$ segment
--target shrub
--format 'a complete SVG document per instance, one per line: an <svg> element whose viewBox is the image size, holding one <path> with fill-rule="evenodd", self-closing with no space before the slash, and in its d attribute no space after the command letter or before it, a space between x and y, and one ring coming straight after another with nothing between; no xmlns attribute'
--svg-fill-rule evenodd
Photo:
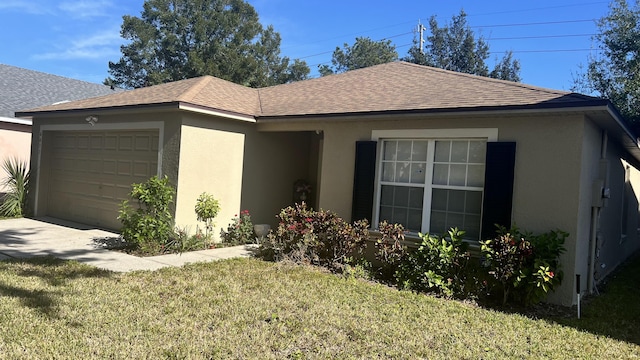
<svg viewBox="0 0 640 360"><path fill-rule="evenodd" d="M209 245L209 239L207 239L205 235L198 231L194 234L192 236L187 228L177 228L174 230L174 234L169 242L166 246L165 250L166 252L179 253L187 251L199 250L205 248Z"/></svg>
<svg viewBox="0 0 640 360"><path fill-rule="evenodd" d="M407 248L401 244L405 239L405 233L403 225L399 224L391 224L384 220L378 224L378 230L382 236L375 241L376 253L376 259L380 262L379 275L385 280L390 280L394 275L399 266L406 258Z"/></svg>
<svg viewBox="0 0 640 360"><path fill-rule="evenodd" d="M499 228L498 237L480 242L481 250L489 273L502 290L502 303L506 304L510 297L515 300L525 305L536 303L544 299L548 292L553 290L561 283L562 275L560 268L559 257L565 250L563 245L568 234L561 231L552 231L538 235L527 233L523 234L516 228L509 229Z"/></svg>
<svg viewBox="0 0 640 360"><path fill-rule="evenodd" d="M231 224L227 227L227 231L221 230L221 237L224 242L233 245L239 245L253 243L255 239L253 225L250 214L248 210L244 210L240 212L240 217L237 216L233 219Z"/></svg>
<svg viewBox="0 0 640 360"><path fill-rule="evenodd" d="M204 247L207 247L209 241L210 241L213 230L214 225L213 220L217 215L219 213L220 207L219 201L215 199L212 195L203 192L196 201L195 212L197 216L197 220L205 222L205 240Z"/></svg>
<svg viewBox="0 0 640 360"><path fill-rule="evenodd" d="M175 190L169 183L167 177L160 179L156 175L144 183L133 184L129 196L137 201L137 208L133 208L126 199L121 205L118 218L122 223L121 233L124 239L144 252L155 253L166 251L174 237L172 216L170 210L170 205L173 201Z"/></svg>
<svg viewBox="0 0 640 360"><path fill-rule="evenodd" d="M8 177L1 183L6 187L7 191L3 198L0 207L0 215L10 217L21 217L26 215L27 198L29 189L29 171L27 161L21 161L15 158L8 158L3 161L2 167Z"/></svg>
<svg viewBox="0 0 640 360"><path fill-rule="evenodd" d="M427 292L432 291L448 297L464 295L465 285L467 281L467 266L470 256L467 250L468 244L461 239L465 232L452 227L446 235L440 236L428 234L420 234L422 241L418 249L411 251L401 263L396 276L399 284L403 287L417 291Z"/></svg>
<svg viewBox="0 0 640 360"><path fill-rule="evenodd" d="M283 209L278 216L279 224L275 231L271 231L265 240L260 244L259 253L263 258L277 261L287 259L297 262L322 266L336 272L343 272L346 265L353 261L353 256L360 252L365 241L368 236L368 223L365 219L351 224L329 211L315 211L307 208L305 202L296 206Z"/></svg>

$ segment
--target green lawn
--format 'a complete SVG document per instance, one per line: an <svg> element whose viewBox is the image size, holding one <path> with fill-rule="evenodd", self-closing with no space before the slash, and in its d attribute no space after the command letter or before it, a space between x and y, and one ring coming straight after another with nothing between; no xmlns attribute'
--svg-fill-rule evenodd
<svg viewBox="0 0 640 360"><path fill-rule="evenodd" d="M640 259L633 264L636 282L616 291L614 282L605 294L586 306L584 319L577 321L567 318L535 320L526 316L484 309L468 303L444 300L397 290L359 280L347 279L308 268L269 263L254 259L242 259L145 272L114 274L75 263L42 258L19 262L0 262L0 358L153 358L189 358L300 359L309 358L338 359L437 358L467 359L574 358L620 359L640 358L640 277ZM628 298L622 306L610 303L614 300L620 291Z"/></svg>

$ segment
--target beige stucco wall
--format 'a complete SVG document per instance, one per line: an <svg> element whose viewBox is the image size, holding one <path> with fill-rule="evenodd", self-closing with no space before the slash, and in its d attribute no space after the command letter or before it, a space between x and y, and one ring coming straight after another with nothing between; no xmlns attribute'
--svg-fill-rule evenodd
<svg viewBox="0 0 640 360"><path fill-rule="evenodd" d="M6 159L17 159L28 163L30 158L31 140L31 126L29 125L6 123L2 122L0 129L0 165L4 163ZM0 177L0 192L6 191L6 189L2 184L6 178L6 175L3 171Z"/></svg>
<svg viewBox="0 0 640 360"><path fill-rule="evenodd" d="M296 124L293 129L320 129L324 134L321 161L322 170L319 206L336 212L346 219L350 219L355 155L355 142L359 140L370 140L374 130L423 129L498 129L498 141L516 141L516 159L512 218L513 224L526 231L541 232L557 229L564 230L570 234L566 244L567 254L561 259L565 265L565 279L571 279L574 272L575 258L571 255L575 249L577 238L587 236L588 228L583 220L584 211L580 212L580 192L578 188L581 177L581 165L585 131L585 117L578 114L542 114L534 116L439 117L380 119L335 122L325 121L311 121L306 124ZM567 304L571 303L573 281L566 280L552 301ZM271 123L260 126L263 131L274 131L286 128L286 124Z"/></svg>
<svg viewBox="0 0 640 360"><path fill-rule="evenodd" d="M599 218L596 244L595 279L597 283L604 278L632 253L640 248L640 242L638 236L638 229L640 182L640 172L629 162L625 161L626 154L616 143L610 143L607 147L607 156L609 173L608 184L610 191L610 199L606 202L606 206L601 209ZM629 178L625 180L625 173L628 166ZM627 209L623 210L624 205Z"/></svg>
<svg viewBox="0 0 640 360"><path fill-rule="evenodd" d="M211 193L220 202L221 210L215 220L216 226L214 234L218 241L221 229L225 230L229 223L243 210L249 210L254 223L267 223L275 227L276 221L275 215L284 207L291 205L293 184L297 178L309 179L310 170L317 161L309 156L316 143L310 133L258 133L255 123L184 112L182 119L179 159L178 190L176 208L176 224L181 227L188 227L193 233L199 225L194 210L196 199L203 192Z"/></svg>
<svg viewBox="0 0 640 360"><path fill-rule="evenodd" d="M198 223L194 209L198 196L205 191L219 201L221 208L215 221L214 239L219 241L219 230L227 225L240 208L242 183L242 174L245 141L245 137L243 133L230 132L217 129L202 122L193 121L186 115L181 130L182 135L180 149L175 221L178 227L185 228L189 232L193 233L199 225L202 230L204 223ZM211 120L212 126L219 120Z"/></svg>

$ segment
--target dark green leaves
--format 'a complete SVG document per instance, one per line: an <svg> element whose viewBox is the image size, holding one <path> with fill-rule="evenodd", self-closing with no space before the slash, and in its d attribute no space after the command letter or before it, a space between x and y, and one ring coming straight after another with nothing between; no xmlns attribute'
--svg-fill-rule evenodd
<svg viewBox="0 0 640 360"><path fill-rule="evenodd" d="M126 88L136 88L205 75L210 75L250 87L261 87L305 79L308 75L309 69L306 63L296 60L291 65L289 58L280 56L280 36L270 25L266 29L260 24L258 15L253 7L243 0L146 0L140 17L124 16L121 31L121 36L129 42L121 47L122 57L117 63L109 62L109 83Z"/></svg>

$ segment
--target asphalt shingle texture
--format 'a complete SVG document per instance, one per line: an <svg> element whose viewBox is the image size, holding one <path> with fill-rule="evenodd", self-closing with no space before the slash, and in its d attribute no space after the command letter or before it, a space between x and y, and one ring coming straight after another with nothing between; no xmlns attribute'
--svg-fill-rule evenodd
<svg viewBox="0 0 640 360"><path fill-rule="evenodd" d="M583 95L460 73L403 62L393 62L315 79L258 89L249 88L209 76L183 80L102 97L34 109L26 114L62 110L91 109L103 109L153 104L184 103L200 107L226 111L258 118L267 117L344 114L392 111L443 111L488 108L552 106L559 107L587 104L598 98Z"/></svg>
<svg viewBox="0 0 640 360"><path fill-rule="evenodd" d="M108 86L63 77L8 65L0 64L0 117L14 117L16 112L57 103L63 101L72 101L97 96L113 94L122 90L113 90Z"/></svg>

